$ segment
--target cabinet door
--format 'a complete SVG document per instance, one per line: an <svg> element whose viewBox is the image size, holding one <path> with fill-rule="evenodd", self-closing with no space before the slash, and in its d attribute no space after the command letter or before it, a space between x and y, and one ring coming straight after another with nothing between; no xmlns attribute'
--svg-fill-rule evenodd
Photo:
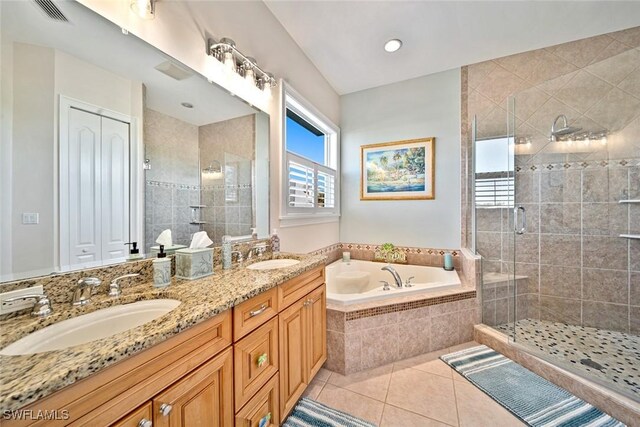
<svg viewBox="0 0 640 427"><path fill-rule="evenodd" d="M326 288L324 284L305 297L306 313L308 317L308 324L306 341L307 343L307 359L308 375L305 382L309 383L317 373L327 359L326 336Z"/></svg>
<svg viewBox="0 0 640 427"><path fill-rule="evenodd" d="M154 427L233 427L234 416L233 403L233 368L232 349L229 348L219 355L160 394L153 400L154 422Z"/></svg>
<svg viewBox="0 0 640 427"><path fill-rule="evenodd" d="M305 299L303 298L281 312L279 316L280 374L280 415L283 420L302 394L306 386L305 380L307 376L306 361L307 344L305 340L307 321Z"/></svg>
<svg viewBox="0 0 640 427"><path fill-rule="evenodd" d="M111 425L111 427L150 427L152 423L152 402L148 402L126 416L114 424Z"/></svg>

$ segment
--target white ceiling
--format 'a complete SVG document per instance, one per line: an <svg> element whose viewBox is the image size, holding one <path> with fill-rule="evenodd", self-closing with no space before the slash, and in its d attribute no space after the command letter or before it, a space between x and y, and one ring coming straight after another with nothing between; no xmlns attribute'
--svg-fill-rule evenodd
<svg viewBox="0 0 640 427"><path fill-rule="evenodd" d="M338 93L345 94L508 55L549 46L640 25L640 1L349 1L311 1L265 0L268 7ZM383 50L384 42L392 38L401 38L404 44L398 52L390 54Z"/></svg>
<svg viewBox="0 0 640 427"><path fill-rule="evenodd" d="M133 81L140 81L146 85L146 107L198 126L255 113L256 111L243 102L194 72L192 76L180 81L173 79L153 68L168 60L186 69L183 65L133 35L123 35L120 28L76 2L55 2L69 20L68 24L52 21L31 1L2 1L2 35L17 41L55 48ZM188 109L180 105L183 101L194 105L194 109Z"/></svg>

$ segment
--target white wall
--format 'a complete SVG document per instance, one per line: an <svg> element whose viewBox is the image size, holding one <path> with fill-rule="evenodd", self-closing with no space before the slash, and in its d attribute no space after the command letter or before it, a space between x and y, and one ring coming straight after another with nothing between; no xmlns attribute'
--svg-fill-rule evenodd
<svg viewBox="0 0 640 427"><path fill-rule="evenodd" d="M149 21L141 20L131 12L128 1L78 0L81 3L205 76L209 76L210 60L205 53L207 37L221 38L226 37L232 38L243 53L255 57L260 65L288 83L332 121L339 124L340 101L337 94L262 1L214 2L190 1L177 2L161 1L156 4L156 18ZM282 127L282 118L277 87L268 106L263 108L270 116L270 218L271 228L278 228L281 239L281 248L286 251L305 252L338 242L339 234L339 223L284 228L280 228L280 170ZM225 87L226 83L214 78L213 81Z"/></svg>
<svg viewBox="0 0 640 427"><path fill-rule="evenodd" d="M460 248L460 242L460 80L460 69L448 71L346 95L341 98L342 164L342 214L339 239L343 242L376 243L390 242L399 245L439 248ZM409 201L360 201L360 145L418 138L422 137L436 137L436 155L435 200Z"/></svg>

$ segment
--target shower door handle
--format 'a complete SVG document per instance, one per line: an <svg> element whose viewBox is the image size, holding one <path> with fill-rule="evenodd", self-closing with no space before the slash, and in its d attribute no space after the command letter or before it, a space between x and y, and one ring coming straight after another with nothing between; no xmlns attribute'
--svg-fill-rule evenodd
<svg viewBox="0 0 640 427"><path fill-rule="evenodd" d="M517 234L521 235L525 233L526 231L526 211L524 207L523 206L519 206L515 208L514 209L514 230ZM522 219L520 223L519 225L518 216L519 218L518 212L521 211L522 213Z"/></svg>

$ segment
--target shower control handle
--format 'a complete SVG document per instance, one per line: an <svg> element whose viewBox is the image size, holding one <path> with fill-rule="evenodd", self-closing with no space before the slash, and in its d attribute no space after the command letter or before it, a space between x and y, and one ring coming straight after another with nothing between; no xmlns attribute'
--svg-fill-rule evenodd
<svg viewBox="0 0 640 427"><path fill-rule="evenodd" d="M514 229L516 233L516 234L521 235L525 233L526 231L526 211L524 207L523 206L519 206L515 208L514 209ZM518 220L518 216L519 218L518 212L521 211L522 213L522 219L520 223Z"/></svg>

